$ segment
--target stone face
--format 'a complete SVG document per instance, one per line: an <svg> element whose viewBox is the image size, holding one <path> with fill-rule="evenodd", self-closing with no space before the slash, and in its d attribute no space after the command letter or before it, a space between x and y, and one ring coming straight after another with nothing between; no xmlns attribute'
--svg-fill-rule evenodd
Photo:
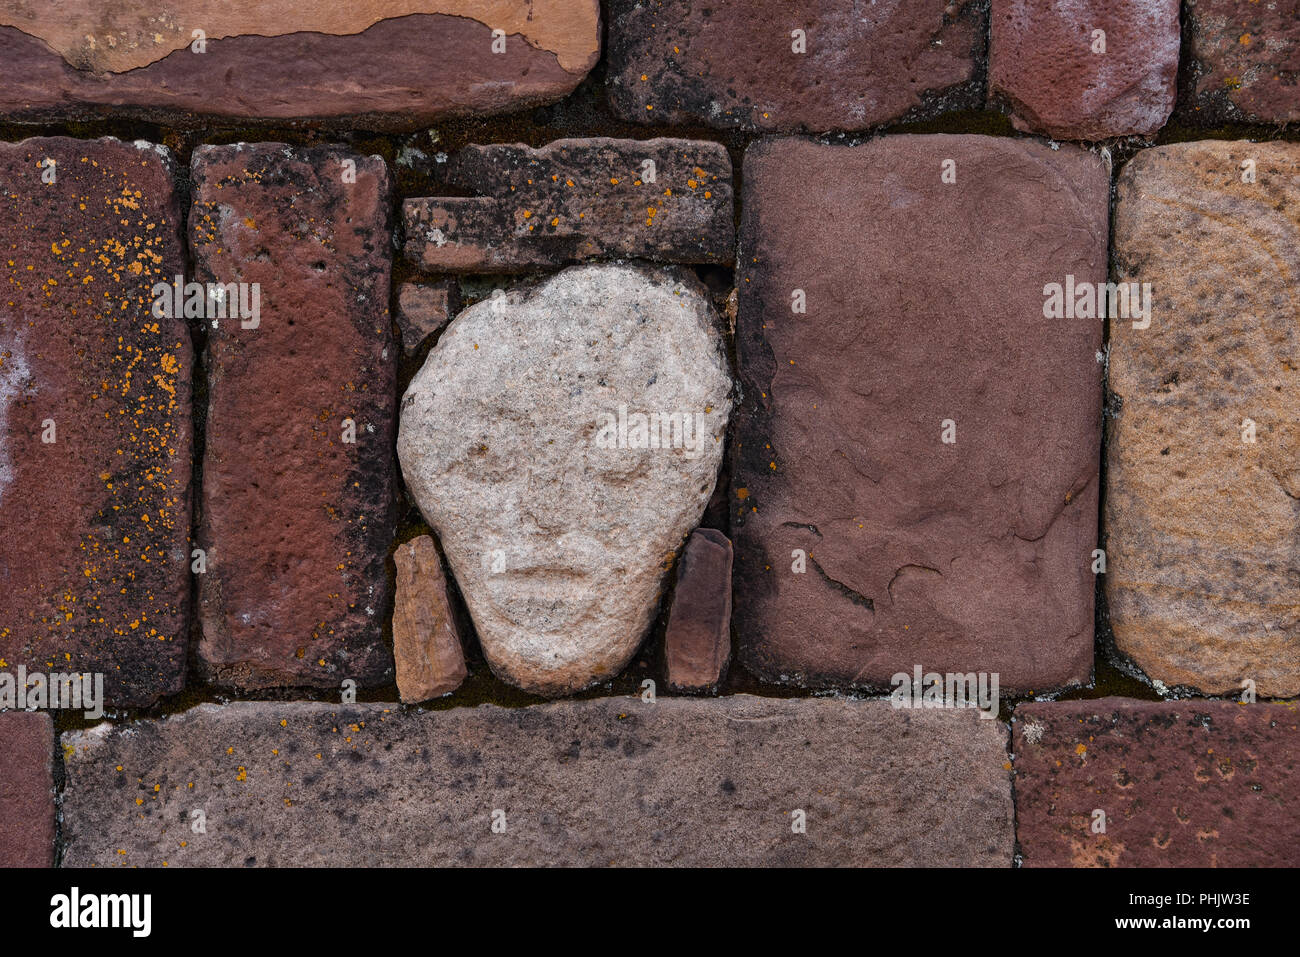
<svg viewBox="0 0 1300 957"><path fill-rule="evenodd" d="M1293 867L1300 863L1300 722L1295 705L1183 700L1151 703L1118 698L1031 704L1017 706L1013 745L1018 838L1025 866L1162 867ZM1092 833L1096 809L1105 813L1105 833Z"/></svg>
<svg viewBox="0 0 1300 957"><path fill-rule="evenodd" d="M1209 122L1250 121L1282 123L1300 121L1300 0L1272 0L1266 3L1243 3L1236 0L1187 0L1189 51L1193 73L1193 115Z"/></svg>
<svg viewBox="0 0 1300 957"><path fill-rule="evenodd" d="M1150 328L1114 321L1110 330L1109 386L1118 399L1108 441L1105 531L1107 602L1116 645L1154 679L1211 693L1237 693L1250 678L1263 696L1300 694L1300 505L1300 331L1296 324L1296 284L1300 271L1300 144L1213 141L1180 144L1142 151L1119 177L1114 236L1117 281L1151 283ZM1246 159L1255 160L1255 183L1242 183Z"/></svg>
<svg viewBox="0 0 1300 957"><path fill-rule="evenodd" d="M54 864L55 815L54 786L51 766L54 744L53 724L47 712L6 712L0 714L0 812L0 868L48 868Z"/></svg>
<svg viewBox="0 0 1300 957"><path fill-rule="evenodd" d="M69 866L388 865L1010 866L1014 846L1005 724L978 719L973 712L899 711L882 702L768 699L734 696L717 700L616 698L509 709L489 706L420 713L370 705L345 708L320 703L203 705L171 719L69 734L63 825ZM189 810L204 809L209 833L191 834ZM793 811L804 811L806 833L793 832ZM505 832L493 833L493 810L504 812Z"/></svg>
<svg viewBox="0 0 1300 957"><path fill-rule="evenodd" d="M912 111L927 113L974 104L978 61L982 58L987 25L982 4L962 0L882 0L868 5L852 0L823 0L794 9L784 0L719 0L703 5L685 0L610 0L609 93L614 110L631 121L781 131L858 130L897 119ZM805 52L795 52L794 30L803 31Z"/></svg>
<svg viewBox="0 0 1300 957"><path fill-rule="evenodd" d="M1037 0L991 0L990 94L1009 103L1015 128L1061 139L1098 140L1121 136L1153 134L1163 126L1174 108L1180 44L1179 0L1091 0L1046 6Z"/></svg>
<svg viewBox="0 0 1300 957"><path fill-rule="evenodd" d="M927 671L1000 673L1001 689L1039 690L1087 680L1091 672L1101 396L1101 323L1096 319L1044 319L1045 284L1106 279L1108 174L1100 158L1070 146L1055 150L1023 140L942 135L889 137L854 148L791 140L759 142L746 155L737 349L745 402L738 410L732 477L735 606L741 660L761 678L810 686L887 685L892 675L922 665ZM940 182L945 159L955 161L956 184Z"/></svg>
<svg viewBox="0 0 1300 957"><path fill-rule="evenodd" d="M209 394L200 543L207 552L207 572L200 577L201 661L211 681L244 689L285 685L336 687L349 677L364 686L392 678L392 659L381 638L391 599L385 566L393 523L395 359L388 312L390 261L387 168L378 157L361 157L333 147L295 149L278 143L197 148L191 170L195 189L189 229L199 282L245 283L249 300L257 283L260 317L209 320L207 366ZM345 161L355 163L355 183L343 183Z"/></svg>
<svg viewBox="0 0 1300 957"><path fill-rule="evenodd" d="M399 546L394 553L396 568L396 590L393 620L393 633L397 683L402 702L419 702L451 693L459 687L467 675L462 644L449 602L441 560L431 536L421 536Z"/></svg>
<svg viewBox="0 0 1300 957"><path fill-rule="evenodd" d="M147 144L50 138L0 144L0 478L0 663L41 673L103 673L105 698L111 706L148 706L184 684L188 637L192 347L184 319L152 315L154 284L172 282L184 263L171 161L167 150Z"/></svg>
<svg viewBox="0 0 1300 957"><path fill-rule="evenodd" d="M682 554L665 640L669 684L671 688L685 690L704 690L716 686L724 675L730 654L732 546L728 538L717 530L700 528L693 531Z"/></svg>
<svg viewBox="0 0 1300 957"><path fill-rule="evenodd" d="M156 6L137 0L97 0L63 5L53 18L18 0L0 0L0 60L9 66L0 82L0 112L35 120L106 113L166 120L196 114L271 120L309 118L364 120L370 126L414 127L447 116L518 109L558 99L572 91L599 58L599 0L375 0L345 4L268 5L257 0L176 0L160 18ZM504 30L504 53L493 50L493 29ZM196 53L193 29L206 32L204 51Z"/></svg>
<svg viewBox="0 0 1300 957"><path fill-rule="evenodd" d="M504 293L466 309L448 327L404 395L397 448L408 489L438 536L466 601L488 661L496 675L531 692L562 695L615 676L633 656L653 619L667 569L687 533L698 524L716 481L731 402L731 383L711 307L699 283L674 271L595 265L570 268L535 288ZM662 421L675 413L678 429Z"/></svg>
<svg viewBox="0 0 1300 957"><path fill-rule="evenodd" d="M731 263L734 255L732 168L726 149L718 143L677 139L636 140L595 138L558 140L538 150L520 145L467 146L453 157L446 175L448 186L481 194L476 196L408 199L404 204L406 258L423 267L437 271L471 272L513 271L608 256L636 257L676 263Z"/></svg>
<svg viewBox="0 0 1300 957"><path fill-rule="evenodd" d="M458 306L459 299L456 284L452 282L435 283L402 283L398 290L397 322L401 333L403 350L408 355L414 354L427 338L442 329L451 318L451 314Z"/></svg>

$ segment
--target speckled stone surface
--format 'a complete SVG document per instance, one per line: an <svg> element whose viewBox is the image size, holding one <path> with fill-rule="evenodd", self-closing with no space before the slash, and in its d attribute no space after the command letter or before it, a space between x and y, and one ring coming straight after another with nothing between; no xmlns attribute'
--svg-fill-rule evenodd
<svg viewBox="0 0 1300 957"><path fill-rule="evenodd" d="M1069 3L1044 4L1041 0L991 0L990 93L993 100L1008 102L1016 128L1061 139L1096 140L1132 135L1152 135L1162 127L1174 108L1180 47L1179 0L1075 0Z"/></svg>
<svg viewBox="0 0 1300 957"><path fill-rule="evenodd" d="M1118 176L1113 255L1118 279L1151 284L1152 306L1148 329L1123 321L1110 323L1109 388L1116 395L1108 428L1105 533L1107 603L1116 645L1154 679L1211 693L1238 694L1247 678L1264 697L1300 695L1300 368L1300 299L1300 144L1205 141L1143 150ZM1245 160L1255 160L1254 182L1242 182Z"/></svg>
<svg viewBox="0 0 1300 957"><path fill-rule="evenodd" d="M55 847L55 810L52 766L54 743L53 725L48 712L0 712L0 810L0 868L44 868L53 866Z"/></svg>
<svg viewBox="0 0 1300 957"><path fill-rule="evenodd" d="M969 712L901 711L883 702L767 699L741 695L718 700L613 698L511 709L487 706L426 713L368 705L249 703L203 705L173 718L66 735L65 860L70 866L194 866L553 865L1011 866L1012 811L1006 725ZM191 830L195 810L204 811L206 835Z"/></svg>
<svg viewBox="0 0 1300 957"><path fill-rule="evenodd" d="M170 153L146 143L52 138L0 144L0 663L37 672L102 672L109 705L146 706L183 687L188 642L192 347L185 321L153 314L154 284L173 282L184 262Z"/></svg>
<svg viewBox="0 0 1300 957"><path fill-rule="evenodd" d="M362 686L391 681L394 662L381 634L392 603L385 567L394 522L395 349L388 310L391 261L388 170L382 160L331 147L303 149L270 143L200 147L191 163L194 192L189 224L198 280L258 284L261 313L254 328L243 319L209 320L206 366L209 393L199 542L207 552L207 571L199 579L200 667L214 683L243 689L279 686L337 687L347 678ZM353 163L355 183L344 179Z"/></svg>
<svg viewBox="0 0 1300 957"><path fill-rule="evenodd" d="M451 158L445 181L449 187L478 194L467 197L410 198L403 202L406 259L429 270L458 272L496 272L565 264L600 257L637 257L672 263L731 263L734 253L732 166L726 147L713 142L668 138L638 140L595 137L558 140L539 149L507 144L467 146Z"/></svg>
<svg viewBox="0 0 1300 957"><path fill-rule="evenodd" d="M825 0L793 6L786 0L610 0L609 97L615 112L636 123L682 124L775 131L860 130L905 116L978 105L978 65L984 56L987 6L970 0ZM803 52L796 52L796 30L802 31Z"/></svg>
<svg viewBox="0 0 1300 957"><path fill-rule="evenodd" d="M267 4L258 0L172 0L160 17L158 5L138 0L90 0L60 5L57 17L22 0L0 0L0 61L8 66L0 80L0 112L34 120L109 114L187 122L193 113L256 121L315 118L364 124L367 128L412 127L450 116L520 109L559 99L573 90L599 58L600 0L362 0L350 3ZM200 53L192 32L204 30L204 46Z"/></svg>
<svg viewBox="0 0 1300 957"><path fill-rule="evenodd" d="M792 139L760 141L746 152L737 351L744 396L733 441L731 513L739 658L765 680L808 686L887 685L892 675L913 670L1000 673L1001 689L1040 690L1089 680L1092 662L1099 449L1101 435L1102 323L1095 319L1045 319L1043 288L1049 283L1105 281L1109 181L1103 160L1073 146L1054 149L1028 140L964 135L889 136L852 148ZM954 163L955 183L942 182L945 160Z"/></svg>
<svg viewBox="0 0 1300 957"><path fill-rule="evenodd" d="M1300 0L1269 0L1265 2L1242 2L1238 0L1186 0L1188 44L1184 55L1190 60L1193 85L1188 119L1210 123L1250 121L1280 123L1300 121Z"/></svg>
<svg viewBox="0 0 1300 957"><path fill-rule="evenodd" d="M1098 700L1024 704L1016 708L1013 726L1017 837L1025 866L1158 867L1293 867L1300 863L1300 711L1295 703L1244 705L1232 702L1199 700L1147 702L1105 697ZM1104 811L1105 832L1094 832L1095 811Z"/></svg>

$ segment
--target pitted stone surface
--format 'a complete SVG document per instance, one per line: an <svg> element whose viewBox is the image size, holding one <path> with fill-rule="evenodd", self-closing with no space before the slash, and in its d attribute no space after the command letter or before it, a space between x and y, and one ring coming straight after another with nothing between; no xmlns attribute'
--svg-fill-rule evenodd
<svg viewBox="0 0 1300 957"><path fill-rule="evenodd" d="M464 311L449 325L403 397L397 450L408 489L438 536L466 600L489 664L497 675L529 691L550 695L569 693L616 675L636 652L656 612L664 577L686 535L697 525L716 483L733 388L711 307L702 288L683 273L618 265L570 267L541 285L484 300ZM679 417L654 428L648 417Z"/></svg>
<svg viewBox="0 0 1300 957"><path fill-rule="evenodd" d="M812 686L887 685L892 675L913 670L1000 673L1001 689L1037 690L1086 681L1091 675L1101 396L1102 323L1096 319L1045 319L1043 288L1050 283L1105 281L1109 174L1101 158L1078 149L1003 138L939 135L886 137L859 147L825 146L802 140L762 141L746 153L737 349L745 401L737 413L731 495L736 623L741 661L763 679ZM956 183L942 182L945 159L955 163Z"/></svg>
<svg viewBox="0 0 1300 957"><path fill-rule="evenodd" d="M383 161L331 147L300 149L272 143L198 148L193 161L194 198L189 223L198 281L237 282L259 290L260 317L209 320L207 367L209 393L200 542L207 554L207 571L200 577L201 665L215 683L241 688L284 686L336 687L347 678L363 686L391 680L394 662L381 637L392 596L384 565L392 536L395 472L392 451L396 356L388 312L391 253L388 226L389 175ZM349 162L355 165L355 182L344 181Z"/></svg>
<svg viewBox="0 0 1300 957"><path fill-rule="evenodd" d="M1015 128L1061 139L1096 140L1132 135L1152 135L1162 127L1174 108L1180 44L1179 0L1079 0L1066 4L1044 4L1039 0L993 0L991 11L990 94L1009 103Z"/></svg>
<svg viewBox="0 0 1300 957"><path fill-rule="evenodd" d="M423 713L379 705L251 702L201 706L172 718L66 734L65 861L69 866L343 866L407 865L1010 866L1013 849L1011 792L1004 723L979 719L974 712L901 711L883 702L767 699L740 695L716 700L615 698L508 709L486 706ZM191 832L193 809L205 811L207 834ZM804 813L805 833L795 833L796 811Z"/></svg>
<svg viewBox="0 0 1300 957"><path fill-rule="evenodd" d="M1105 530L1107 600L1116 645L1154 679L1211 693L1238 693L1249 678L1264 697L1300 695L1300 365L1300 144L1209 141L1159 147L1138 153L1119 176L1114 232L1114 259L1119 280L1152 284L1150 328L1134 328L1131 322L1111 323L1109 386L1118 400L1109 433ZM1244 182L1246 161L1254 161L1254 182Z"/></svg>
<svg viewBox="0 0 1300 957"><path fill-rule="evenodd" d="M266 4L257 0L174 0L161 17L157 5L137 0L92 0L60 5L57 17L22 0L0 0L0 60L9 66L0 80L0 112L34 120L106 114L185 120L193 113L259 120L295 119L362 120L369 126L412 127L448 116L520 109L561 98L573 90L599 58L599 0L365 0L359 3ZM194 30L203 32L201 51Z"/></svg>
<svg viewBox="0 0 1300 957"><path fill-rule="evenodd" d="M713 142L666 138L644 140L590 138L557 140L538 150L520 145L467 146L451 158L446 185L479 193L470 197L415 198L404 201L405 257L422 267L436 271L473 272L514 271L609 256L635 257L673 263L731 263L734 256L732 168L726 148Z"/></svg>
<svg viewBox="0 0 1300 957"><path fill-rule="evenodd" d="M982 4L965 0L877 0L869 5L853 0L825 0L793 6L785 0L717 0L704 4L681 0L610 0L609 94L614 110L633 122L734 127L774 131L858 130L897 119L912 111L934 113L946 107L972 106L978 63L983 57L987 24ZM793 31L802 31L804 52L795 52L801 40Z"/></svg>
<svg viewBox="0 0 1300 957"><path fill-rule="evenodd" d="M52 766L54 747L53 725L48 712L0 712L0 819L0 868L48 868L54 864L55 838L55 811Z"/></svg>
<svg viewBox="0 0 1300 957"><path fill-rule="evenodd" d="M1013 744L1018 840L1026 867L1293 867L1300 863L1300 715L1295 703L1243 705L1235 702L1196 700L1145 702L1119 698L1028 704L1016 707ZM1105 832L1093 830L1098 810L1104 814Z"/></svg>
<svg viewBox="0 0 1300 957"><path fill-rule="evenodd" d="M154 314L155 284L171 284L184 264L171 157L166 150L151 144L55 137L0 144L0 668L102 674L109 706L148 706L184 684L189 633L192 346L184 318Z"/></svg>
<svg viewBox="0 0 1300 957"><path fill-rule="evenodd" d="M1187 0L1189 56L1194 85L1190 116L1207 122L1244 121L1283 123L1300 121L1300 0L1269 0L1263 3L1234 0Z"/></svg>

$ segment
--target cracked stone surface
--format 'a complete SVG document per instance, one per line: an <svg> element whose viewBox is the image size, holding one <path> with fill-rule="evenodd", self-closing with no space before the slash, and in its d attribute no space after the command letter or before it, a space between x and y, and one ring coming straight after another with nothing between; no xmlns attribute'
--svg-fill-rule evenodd
<svg viewBox="0 0 1300 957"><path fill-rule="evenodd" d="M1206 122L1245 121L1283 123L1300 121L1300 0L1270 0L1264 3L1229 0L1187 0L1188 49L1194 83L1192 107L1188 117Z"/></svg>
<svg viewBox="0 0 1300 957"><path fill-rule="evenodd" d="M391 260L388 171L383 161L334 147L299 148L268 143L199 147L192 161L193 202L189 223L198 282L258 284L260 314L254 327L243 319L209 319L207 357L208 404L199 543L207 553L207 571L199 577L200 665L212 683L244 689L283 686L337 687L348 678L362 687L391 681L394 661L381 636L392 598L385 563L393 531L396 472L393 454L396 356L388 310ZM355 163L355 182L344 182L345 163Z"/></svg>
<svg viewBox="0 0 1300 957"><path fill-rule="evenodd" d="M1152 323L1144 330L1124 322L1112 323L1108 382L1118 401L1108 443L1106 500L1107 602L1116 645L1152 678L1213 693L1237 693L1248 678L1265 697L1300 694L1300 368L1300 144L1209 141L1159 147L1138 153L1119 176L1114 232L1116 276L1152 285ZM1254 159L1256 182L1244 184L1242 163Z"/></svg>
<svg viewBox="0 0 1300 957"><path fill-rule="evenodd" d="M184 318L152 315L155 284L172 283L185 261L171 155L153 144L55 137L0 144L0 400L0 662L34 671L103 673L105 700L114 707L147 707L184 685L190 621L191 340Z"/></svg>
<svg viewBox="0 0 1300 957"><path fill-rule="evenodd" d="M574 266L535 287L505 293L467 308L447 327L403 398L397 448L408 489L441 543L468 606L489 664L499 677L529 691L549 695L567 694L614 676L630 661L655 616L666 573L687 534L698 525L717 480L733 389L711 305L703 288L684 273L620 265ZM639 447L634 417L654 416L680 415L690 432L651 429L659 447ZM621 417L628 424L611 437L604 425Z"/></svg>
<svg viewBox="0 0 1300 957"><path fill-rule="evenodd" d="M572 91L599 59L600 0L365 0L355 3L267 4L257 0L173 0L160 18L157 5L139 0L84 0L60 5L58 17L21 0L0 0L0 61L9 66L0 79L0 112L32 120L112 114L187 122L195 114L262 120L311 119L362 121L368 128L416 126L451 116L516 110L559 99ZM494 49L493 29L503 30L505 49ZM202 51L192 33L196 27L204 32Z"/></svg>
<svg viewBox="0 0 1300 957"><path fill-rule="evenodd" d="M697 125L777 131L861 130L916 112L978 105L971 100L987 27L983 4L966 0L879 0L868 5L854 0L822 0L793 9L786 0L717 0L704 4L683 0L610 0L609 95L615 111L632 122ZM796 52L795 29L803 32L804 52Z"/></svg>
<svg viewBox="0 0 1300 957"><path fill-rule="evenodd" d="M1038 702L1017 706L1013 726L1017 835L1025 867L1295 867L1300 861L1300 711L1294 703L1241 705L1235 702L1196 700L1144 702L1112 697L1088 701ZM1094 830L1098 810L1104 814L1104 832Z"/></svg>
<svg viewBox="0 0 1300 957"><path fill-rule="evenodd" d="M991 0L990 98L1010 103L1015 128L1061 139L1096 140L1132 135L1152 135L1162 127L1174 108L1180 47L1179 0L1076 0L1067 4L1044 5L1040 0Z"/></svg>
<svg viewBox="0 0 1300 957"><path fill-rule="evenodd" d="M974 712L900 711L883 702L769 699L740 695L718 700L613 698L508 709L488 705L426 713L377 705L253 702L200 706L172 718L68 734L64 818L68 866L355 866L400 865L1010 866L1014 846L1006 725L978 718ZM192 809L205 810L207 834L191 833ZM794 832L794 811L802 811L806 832Z"/></svg>
<svg viewBox="0 0 1300 957"><path fill-rule="evenodd" d="M1088 680L1091 673L1101 397L1101 323L1095 319L1044 319L1043 286L1064 280L1105 281L1109 174L1100 157L1069 146L1055 150L1026 140L939 135L886 137L858 147L825 146L798 139L760 141L746 153L737 349L745 401L737 412L731 495L736 623L742 663L763 679L812 686L887 685L893 673L925 670L1000 673L1001 689L1039 690ZM940 182L945 159L955 161L956 184ZM946 421L955 427L955 445L942 442Z"/></svg>
<svg viewBox="0 0 1300 957"><path fill-rule="evenodd" d="M406 199L403 205L406 259L428 270L458 272L505 272L611 256L644 258L673 263L732 263L734 251L732 168L728 152L720 143L672 138L637 140L596 137L557 140L540 149L504 144L466 146L450 160L445 185L480 195Z"/></svg>
<svg viewBox="0 0 1300 957"><path fill-rule="evenodd" d="M9 711L0 714L0 821L0 868L48 868L54 864L55 838L55 810L52 765L54 750L53 724L49 713Z"/></svg>

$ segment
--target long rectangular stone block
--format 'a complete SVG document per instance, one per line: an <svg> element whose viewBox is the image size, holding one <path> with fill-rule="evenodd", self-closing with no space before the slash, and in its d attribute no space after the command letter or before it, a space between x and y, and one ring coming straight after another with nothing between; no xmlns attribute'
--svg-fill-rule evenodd
<svg viewBox="0 0 1300 957"><path fill-rule="evenodd" d="M191 163L194 192L189 224L197 281L224 285L208 308L208 405L199 542L206 554L206 569L199 579L200 663L208 678L222 685L246 688L290 685L337 687L348 678L362 686L391 680L394 662L381 637L392 594L384 566L394 522L395 347L388 310L391 255L388 209L390 182L384 161L333 147L298 149L275 143L198 148Z"/></svg>
<svg viewBox="0 0 1300 957"><path fill-rule="evenodd" d="M1074 311L1074 289L1105 281L1109 179L1104 161L1077 148L970 135L890 136L856 147L829 146L798 139L760 141L746 154L736 337L744 400L737 414L731 494L736 622L742 663L763 679L811 686L886 685L898 673L997 673L1002 688L1029 691L1087 681L1091 674L1102 373L1102 320ZM1071 319L1058 312L1049 288L1070 289Z"/></svg>
<svg viewBox="0 0 1300 957"><path fill-rule="evenodd" d="M52 673L100 673L110 706L147 706L183 687L189 635L192 346L185 318L156 309L156 286L168 286L182 270L181 219L169 152L149 144L53 137L0 145L0 670Z"/></svg>
<svg viewBox="0 0 1300 957"><path fill-rule="evenodd" d="M1025 867L1295 867L1300 861L1300 711L1295 703L1255 704L1205 700L1147 702L1115 697L1017 706L1013 726L1017 835Z"/></svg>
<svg viewBox="0 0 1300 957"><path fill-rule="evenodd" d="M67 863L74 866L247 865L861 865L1010 866L1012 815L1005 724L978 718L975 712L901 711L884 703L829 699L783 700L737 696L715 700L617 698L508 709L492 706L423 713L394 706L257 703L200 706L179 716L64 735L67 783L63 807Z"/></svg>
<svg viewBox="0 0 1300 957"><path fill-rule="evenodd" d="M561 98L573 90L598 60L600 43L599 0L371 0L358 4L318 0L274 5L255 0L173 0L164 8L139 0L78 0L49 8L18 0L0 0L0 61L7 67L0 79L0 113L34 121L105 114L188 122L193 114L252 120L316 119L359 122L369 127L414 127L448 116L520 109Z"/></svg>

